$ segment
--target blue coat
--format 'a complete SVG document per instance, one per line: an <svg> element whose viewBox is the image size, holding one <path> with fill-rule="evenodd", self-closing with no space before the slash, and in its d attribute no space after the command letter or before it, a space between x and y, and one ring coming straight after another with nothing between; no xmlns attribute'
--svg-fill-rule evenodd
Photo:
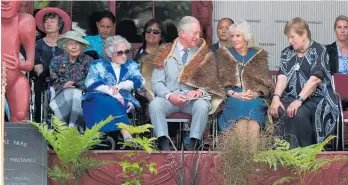
<svg viewBox="0 0 348 185"><path fill-rule="evenodd" d="M106 132L116 130L118 130L116 123L122 122L123 123L128 124L129 122L126 111L128 102L131 102L135 107L139 108L140 106L139 102L133 97L130 91L122 89L119 91L125 101L124 106L115 98L105 93L95 90L98 86L103 85L113 86L117 84L117 79L109 59L103 57L90 63L88 74L85 81L85 85L87 89L87 93L84 94L82 98L83 102L82 108L87 128L91 128L95 124L105 119L111 115L117 118L102 128L101 131ZM144 79L140 73L139 64L131 60L127 60L122 66L121 64L120 77L118 83L128 80L132 81L134 85L134 88L140 88L144 86Z"/></svg>

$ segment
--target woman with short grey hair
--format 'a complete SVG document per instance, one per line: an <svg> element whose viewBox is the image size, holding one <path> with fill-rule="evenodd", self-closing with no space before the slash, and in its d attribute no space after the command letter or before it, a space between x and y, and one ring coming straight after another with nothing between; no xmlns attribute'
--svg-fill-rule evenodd
<svg viewBox="0 0 348 185"><path fill-rule="evenodd" d="M104 40L104 44L102 48L104 57L105 56L110 57L112 56L112 53L116 52L115 46L116 48L118 44L123 43L125 44L127 50L130 50L131 48L131 44L124 38L122 36L116 35L117 36L112 36L108 37Z"/></svg>
<svg viewBox="0 0 348 185"><path fill-rule="evenodd" d="M83 105L82 103L83 113L87 127L90 128L101 121L106 119L110 115L116 118L103 127L100 131L105 132L117 142L118 137L118 132L120 131L125 141L132 141L132 137L128 131L120 130L116 124L119 123L130 124L127 113L131 111L134 107L139 108L140 106L139 102L131 95L131 90L135 88L139 88L143 87L145 82L140 72L139 64L131 60L127 60L127 54L129 53L130 45L128 41L122 37L117 35L108 37L104 40L103 51L104 56L97 60L91 63L85 83L88 92L83 97Z"/></svg>

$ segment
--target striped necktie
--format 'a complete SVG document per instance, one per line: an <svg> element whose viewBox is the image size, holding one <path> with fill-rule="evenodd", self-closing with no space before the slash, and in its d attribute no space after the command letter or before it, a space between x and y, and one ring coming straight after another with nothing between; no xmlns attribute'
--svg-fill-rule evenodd
<svg viewBox="0 0 348 185"><path fill-rule="evenodd" d="M182 62L185 66L186 62L186 61L188 57L188 51L190 51L186 48L182 50L184 51L184 53L182 57Z"/></svg>

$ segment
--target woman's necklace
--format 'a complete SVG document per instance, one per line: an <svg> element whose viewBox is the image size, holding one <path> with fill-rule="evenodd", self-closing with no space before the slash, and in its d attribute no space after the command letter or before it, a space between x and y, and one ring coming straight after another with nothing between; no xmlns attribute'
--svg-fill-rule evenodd
<svg viewBox="0 0 348 185"><path fill-rule="evenodd" d="M50 40L46 37L45 36L44 40L47 44L48 45L52 47L56 46L57 45L56 42L58 39L54 40L55 41L51 40Z"/></svg>
<svg viewBox="0 0 348 185"><path fill-rule="evenodd" d="M297 71L299 71L300 67L301 67L302 63L304 60L305 56L301 57L298 57L296 54L296 59L295 66L294 70Z"/></svg>
<svg viewBox="0 0 348 185"><path fill-rule="evenodd" d="M299 71L300 68L306 56L306 53L308 49L309 49L312 42L311 40L310 40L308 45L306 49L302 52L297 51L296 54L295 68L294 69L295 71ZM303 57L299 57L298 54L302 53L301 54L303 53L304 55Z"/></svg>
<svg viewBox="0 0 348 185"><path fill-rule="evenodd" d="M239 65L242 67L245 67L246 63L245 65L245 60L246 52L244 55L240 54L242 58L241 61L239 61L237 60Z"/></svg>

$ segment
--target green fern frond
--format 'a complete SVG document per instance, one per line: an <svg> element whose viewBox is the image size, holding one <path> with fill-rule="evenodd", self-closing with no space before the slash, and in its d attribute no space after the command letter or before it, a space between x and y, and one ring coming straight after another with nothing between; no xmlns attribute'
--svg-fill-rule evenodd
<svg viewBox="0 0 348 185"><path fill-rule="evenodd" d="M122 123L117 123L118 128L119 128L123 130L125 130L129 132L133 135L134 134L138 134L150 132L150 128L153 128L153 125L149 124L147 124L139 126L135 126L129 125Z"/></svg>
<svg viewBox="0 0 348 185"><path fill-rule="evenodd" d="M275 139L275 146L278 147L274 150L270 150L261 152L254 155L254 162L260 162L265 163L269 165L271 169L277 169L278 166L284 167L290 169L295 169L299 173L306 173L318 170L324 166L332 162L332 159L321 158L317 158L317 154L323 150L325 145L331 140L335 138L335 136L330 136L320 143L301 148L297 148L289 150L289 146L287 142L279 139Z"/></svg>
<svg viewBox="0 0 348 185"><path fill-rule="evenodd" d="M62 182L66 180L66 179L70 179L73 178L73 174L69 172L67 172L63 169L57 166L55 166L51 168L47 168L47 173L48 177L56 181Z"/></svg>
<svg viewBox="0 0 348 185"><path fill-rule="evenodd" d="M53 168L48 170L49 177L53 179L61 182L65 182L70 179L74 180L78 179L81 174L87 169L96 167L108 164L115 163L110 161L99 161L93 158L85 157L85 152L93 146L101 142L100 138L104 135L99 131L102 127L110 122L114 118L110 116L107 119L97 124L90 129L85 130L84 134L80 134L77 129L73 127L69 127L62 121L55 117L53 119L52 125L54 129L49 129L46 123L39 124L34 122L31 122L39 131L42 135L51 145L55 151L60 161L63 166L63 169L56 166Z"/></svg>

